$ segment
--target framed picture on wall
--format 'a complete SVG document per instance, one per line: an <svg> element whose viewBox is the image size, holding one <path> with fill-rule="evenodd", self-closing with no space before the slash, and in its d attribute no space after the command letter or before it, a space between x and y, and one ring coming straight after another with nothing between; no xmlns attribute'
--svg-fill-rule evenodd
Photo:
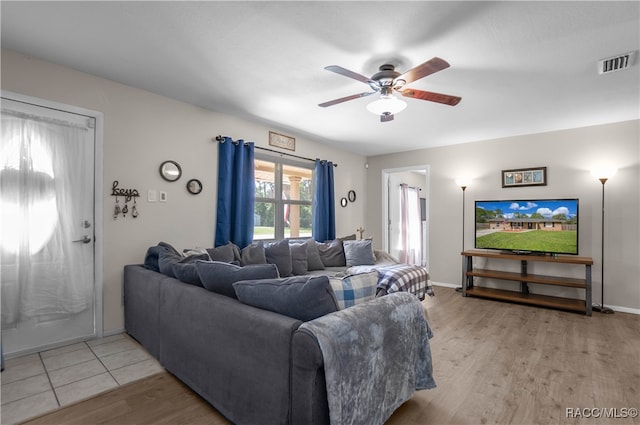
<svg viewBox="0 0 640 425"><path fill-rule="evenodd" d="M295 151L295 138L281 134L275 132L269 131L269 145L293 151Z"/></svg>
<svg viewBox="0 0 640 425"><path fill-rule="evenodd" d="M518 169L502 170L502 188L509 187L536 186L542 186L547 185L547 167L536 167L534 168L526 168Z"/></svg>

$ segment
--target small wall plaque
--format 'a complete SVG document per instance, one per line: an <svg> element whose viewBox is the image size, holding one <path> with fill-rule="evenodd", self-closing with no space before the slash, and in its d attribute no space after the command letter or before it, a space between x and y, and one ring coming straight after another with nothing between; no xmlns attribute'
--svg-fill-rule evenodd
<svg viewBox="0 0 640 425"><path fill-rule="evenodd" d="M547 185L547 176L546 178L547 167L537 167L535 168L502 170L502 187L513 187L530 186Z"/></svg>
<svg viewBox="0 0 640 425"><path fill-rule="evenodd" d="M269 145L276 147L285 149L295 151L295 138L281 134L275 132L269 131Z"/></svg>

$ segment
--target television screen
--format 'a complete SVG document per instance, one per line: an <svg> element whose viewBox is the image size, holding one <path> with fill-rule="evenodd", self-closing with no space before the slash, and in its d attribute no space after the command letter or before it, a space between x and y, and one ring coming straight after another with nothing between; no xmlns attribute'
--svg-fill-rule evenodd
<svg viewBox="0 0 640 425"><path fill-rule="evenodd" d="M528 200L475 201L475 249L493 249L521 253L578 254L578 199L536 199Z"/></svg>

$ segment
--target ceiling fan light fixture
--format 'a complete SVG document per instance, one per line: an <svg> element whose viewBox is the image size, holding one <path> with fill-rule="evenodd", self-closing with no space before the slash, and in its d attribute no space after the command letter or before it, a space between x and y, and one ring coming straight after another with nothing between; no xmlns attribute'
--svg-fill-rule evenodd
<svg viewBox="0 0 640 425"><path fill-rule="evenodd" d="M367 105L367 110L374 114L379 115L386 115L390 114L393 115L405 109L407 105L404 101L397 98L391 94L382 94L378 100L372 102Z"/></svg>

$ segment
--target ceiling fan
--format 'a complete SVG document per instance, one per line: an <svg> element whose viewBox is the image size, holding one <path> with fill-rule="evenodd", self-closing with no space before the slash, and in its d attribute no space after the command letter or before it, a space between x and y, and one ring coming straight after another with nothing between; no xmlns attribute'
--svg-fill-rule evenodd
<svg viewBox="0 0 640 425"><path fill-rule="evenodd" d="M435 57L401 74L395 70L395 66L390 64L384 64L379 67L379 71L370 78L336 65L327 66L323 69L351 78L369 85L373 91L356 94L325 102L317 105L321 107L329 107L347 101L371 95L380 92L380 98L366 106L370 112L380 115L380 121L385 122L393 120L395 114L406 108L406 103L394 95L394 91L399 92L402 96L417 99L435 102L453 106L457 105L460 101L460 97L408 88L404 88L405 85L449 67L449 63L442 59Z"/></svg>

